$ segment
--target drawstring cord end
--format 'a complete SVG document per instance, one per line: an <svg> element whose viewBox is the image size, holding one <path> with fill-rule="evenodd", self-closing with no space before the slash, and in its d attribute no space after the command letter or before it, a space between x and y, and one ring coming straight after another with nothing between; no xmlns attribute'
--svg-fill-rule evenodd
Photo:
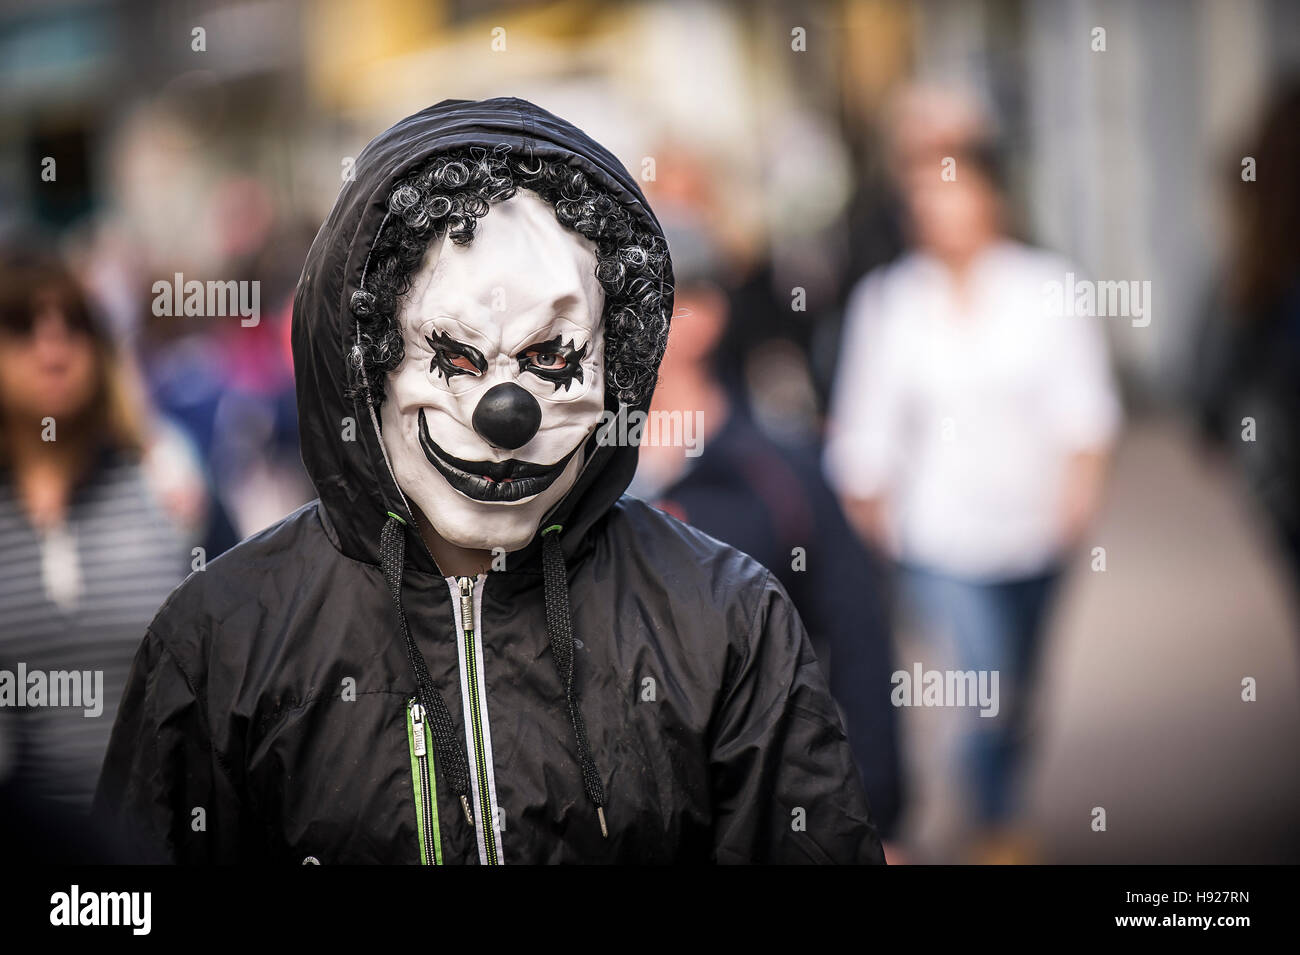
<svg viewBox="0 0 1300 955"><path fill-rule="evenodd" d="M608 831L604 812L602 806L597 806L596 810L600 825L603 837L608 839Z"/></svg>
<svg viewBox="0 0 1300 955"><path fill-rule="evenodd" d="M475 824L468 800L465 794L461 794L459 799L468 823L472 828Z"/></svg>

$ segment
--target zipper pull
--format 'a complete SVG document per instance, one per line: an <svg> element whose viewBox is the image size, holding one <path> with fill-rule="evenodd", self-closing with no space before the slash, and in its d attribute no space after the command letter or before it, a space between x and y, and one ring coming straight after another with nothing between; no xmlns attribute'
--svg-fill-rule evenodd
<svg viewBox="0 0 1300 955"><path fill-rule="evenodd" d="M473 633L474 629L473 604L473 591L475 579L467 576L463 576L457 579L460 591L460 602L462 625L463 630L468 633Z"/></svg>
<svg viewBox="0 0 1300 955"><path fill-rule="evenodd" d="M475 824L468 800L465 794L461 794L459 798L467 821L471 828L473 828Z"/></svg>
<svg viewBox="0 0 1300 955"><path fill-rule="evenodd" d="M426 755L426 739L424 729L424 715L422 706L417 702L413 701L411 707L412 726L415 756L421 757Z"/></svg>

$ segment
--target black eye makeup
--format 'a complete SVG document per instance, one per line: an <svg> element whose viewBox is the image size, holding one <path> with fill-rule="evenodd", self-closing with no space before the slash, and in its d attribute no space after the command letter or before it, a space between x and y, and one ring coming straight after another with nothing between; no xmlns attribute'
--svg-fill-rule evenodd
<svg viewBox="0 0 1300 955"><path fill-rule="evenodd" d="M572 340L567 343L559 335L548 341L530 345L516 355L520 370L530 372L554 384L556 392L562 387L567 391L573 382L583 382L584 378L581 362L587 352L587 344L577 348Z"/></svg>
<svg viewBox="0 0 1300 955"><path fill-rule="evenodd" d="M441 331L435 331L433 336L425 336L427 343L433 354L429 369L431 373L441 372L448 380L452 377L464 374L480 375L487 369L487 363L482 353L472 346L455 340Z"/></svg>

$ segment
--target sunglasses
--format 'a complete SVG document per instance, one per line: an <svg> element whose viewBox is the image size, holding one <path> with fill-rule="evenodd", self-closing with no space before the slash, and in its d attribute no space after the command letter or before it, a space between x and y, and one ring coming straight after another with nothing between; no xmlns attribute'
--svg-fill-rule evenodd
<svg viewBox="0 0 1300 955"><path fill-rule="evenodd" d="M7 302L0 305L0 332L14 338L31 338L34 334L38 321L52 311L57 312L65 328L74 335L94 336L95 329L89 310L81 303L60 296L50 303L22 302Z"/></svg>

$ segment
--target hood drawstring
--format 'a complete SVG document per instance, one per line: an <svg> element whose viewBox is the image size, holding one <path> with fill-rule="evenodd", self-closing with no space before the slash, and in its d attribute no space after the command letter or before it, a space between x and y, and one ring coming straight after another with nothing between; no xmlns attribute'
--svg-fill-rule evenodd
<svg viewBox="0 0 1300 955"><path fill-rule="evenodd" d="M390 512L382 530L380 545L381 567L395 605L409 663L416 678L418 699L434 732L435 751L441 758L437 759L458 797L469 825L475 826L469 800L470 784L467 758L445 702L433 682L424 659L408 627L401 600L402 575L405 559L405 520Z"/></svg>
<svg viewBox="0 0 1300 955"><path fill-rule="evenodd" d="M542 552L545 608L550 645L555 666L564 690L570 720L576 740L585 790L595 807L603 836L609 838L604 812L605 796L602 782L591 752L574 682L574 641L565 561L560 543L561 524L553 524L542 530Z"/></svg>

